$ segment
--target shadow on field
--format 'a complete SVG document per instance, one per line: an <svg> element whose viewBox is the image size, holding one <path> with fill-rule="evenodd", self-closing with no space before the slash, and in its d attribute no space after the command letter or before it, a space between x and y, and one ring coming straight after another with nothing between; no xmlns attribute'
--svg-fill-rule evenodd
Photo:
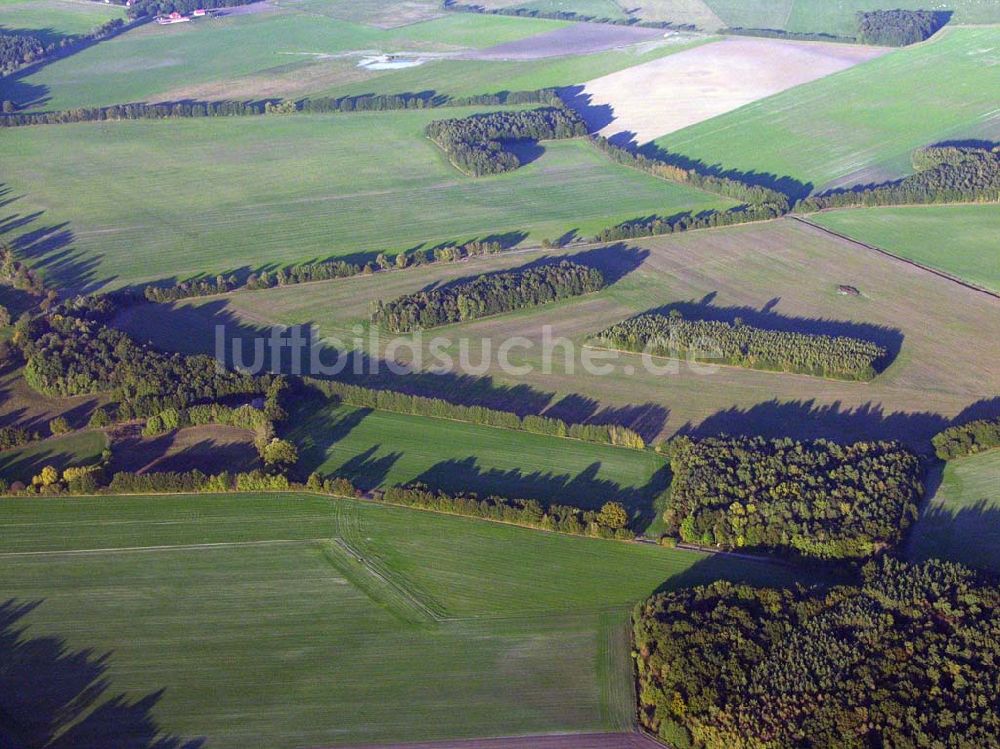
<svg viewBox="0 0 1000 749"><path fill-rule="evenodd" d="M717 412L696 425L688 423L679 428L677 434L700 438L725 434L737 436L790 437L796 439L811 439L826 438L840 442L853 442L860 439L875 440L896 440L925 455L932 452L930 439L944 428L978 419L1000 417L1000 396L973 403L952 420L934 412L886 412L880 404L869 403L856 407L845 407L838 401L831 404L817 404L814 399L781 402L775 399L746 408L734 407Z"/></svg>
<svg viewBox="0 0 1000 749"><path fill-rule="evenodd" d="M210 475L225 471L236 473L250 471L260 467L257 451L253 445L251 432L212 425L207 427L191 427L152 437L143 437L140 425L127 425L111 431L112 447L112 460L107 475L121 471L141 473L197 470ZM192 440L195 435L210 434L214 431L220 431L232 439L224 439L208 436Z"/></svg>
<svg viewBox="0 0 1000 749"><path fill-rule="evenodd" d="M444 282L435 281L422 288L424 292L446 289L467 283L481 277L491 277L509 273L518 273L529 269L555 265L565 260L599 270L608 286L617 282L640 267L642 263L650 254L648 250L629 246L623 243L618 243L570 254L546 255L522 266L462 277ZM575 236L574 232L559 238Z"/></svg>
<svg viewBox="0 0 1000 749"><path fill-rule="evenodd" d="M912 528L908 539L906 556L916 562L936 558L961 563L1000 576L1000 508L989 499L985 497L954 511L942 504L931 504L935 494L928 490L928 499L920 516Z"/></svg>
<svg viewBox="0 0 1000 749"><path fill-rule="evenodd" d="M596 133L612 123L615 119L613 107L609 104L594 105L592 94L586 93L584 85L575 85L557 88L557 94L567 106L576 111L585 122L589 133Z"/></svg>
<svg viewBox="0 0 1000 749"><path fill-rule="evenodd" d="M26 384L18 363L9 361L0 364L0 409L4 409L0 416L0 428L17 426L31 432L48 433L48 421L57 416L63 416L73 429L85 427L100 401L94 397L88 398L84 396L74 399L75 403L64 410L59 410L58 401L43 403L35 413L30 414L27 406L15 405L40 400L40 396Z"/></svg>
<svg viewBox="0 0 1000 749"><path fill-rule="evenodd" d="M60 472L69 466L76 465L82 462L80 457L68 451L55 448L49 448L37 449L38 443L30 443L23 447L0 453L0 477L9 483L20 481L26 484L30 484L33 477L39 474L44 466L53 466ZM36 449L28 455L23 455L22 450Z"/></svg>
<svg viewBox="0 0 1000 749"><path fill-rule="evenodd" d="M24 618L41 605L41 601L21 602L11 599L0 604L0 717L0 745L7 747L44 747L56 749L198 749L204 745L203 739L189 741L164 733L153 716L153 710L165 692L161 689L136 700L123 693L109 696L110 680L108 676L111 653L99 654L90 649L72 650L63 639L52 636L28 636Z"/></svg>
<svg viewBox="0 0 1000 749"><path fill-rule="evenodd" d="M731 168L727 169L720 164L707 164L702 161L671 152L652 142L640 146L634 139L634 133L622 133L615 136L614 144L642 155L684 169L704 175L733 179L743 183L774 190L783 194L793 203L808 196L815 186L810 182L802 182L790 176L782 176L767 172L743 171Z"/></svg>
<svg viewBox="0 0 1000 749"><path fill-rule="evenodd" d="M781 299L775 298L766 303L761 309L750 307L721 307L713 304L716 293L712 292L701 299L675 302L641 313L667 315L676 310L687 320L706 320L733 323L738 319L746 324L768 330L815 335L842 336L871 341L885 348L888 354L874 365L879 373L892 364L901 349L904 338L903 332L896 328L868 323L821 318L789 317L773 311Z"/></svg>
<svg viewBox="0 0 1000 749"><path fill-rule="evenodd" d="M498 495L509 498L538 500L544 507L553 504L568 504L588 510L598 510L607 501L620 501L629 512L631 527L638 532L645 530L653 520L656 512L654 502L657 496L668 488L670 481L669 467L664 465L652 475L647 483L639 487L624 487L616 482L597 477L602 465L598 460L576 475L554 471L523 472L519 469L502 470L481 468L475 455L463 458L441 461L419 475L413 482L426 484L430 489L453 493L474 493L483 497Z"/></svg>
<svg viewBox="0 0 1000 749"><path fill-rule="evenodd" d="M74 235L67 222L47 225L41 222L43 210L25 214L15 213L0 217L0 240L10 244L18 257L35 269L43 272L48 278L57 280L59 284L78 294L92 293L113 280L115 276L98 279L95 271L104 255L98 254L88 254L72 248ZM23 195L9 198L4 197L1 207L14 203Z"/></svg>

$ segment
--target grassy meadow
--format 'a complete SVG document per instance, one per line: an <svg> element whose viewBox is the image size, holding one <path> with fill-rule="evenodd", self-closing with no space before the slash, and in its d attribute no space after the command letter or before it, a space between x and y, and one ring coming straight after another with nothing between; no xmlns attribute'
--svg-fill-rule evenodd
<svg viewBox="0 0 1000 749"><path fill-rule="evenodd" d="M909 543L908 554L918 559L934 557L947 559L986 569L1000 575L1000 450L995 450L950 461L934 479L941 482L925 504L921 517L913 529Z"/></svg>
<svg viewBox="0 0 1000 749"><path fill-rule="evenodd" d="M223 325L228 338L251 336L273 324L313 324L321 336L338 336L341 347L351 347L356 326L366 327L370 302L470 276L562 256L599 267L617 280L608 289L585 297L434 330L450 339L442 350L453 357L452 371L464 338L470 365L486 364L482 377L426 377L411 385L404 378L393 384L474 402L491 397L536 410L551 408L575 421L616 408L615 421L640 421L647 437L685 432L697 434L727 432L856 439L859 434L897 438L926 451L930 437L974 404L991 399L1000 389L1000 340L982 333L1000 326L1000 310L993 299L915 267L833 237L812 226L788 219L766 224L696 232L586 250L535 251L349 279L193 300L165 308L152 305L132 308L117 322L128 332L169 349L213 352L215 325ZM614 356L608 375L584 370L580 349L594 332L637 313L669 307L687 316L731 320L737 317L763 327L865 337L881 342L896 353L891 365L870 383L854 383L725 366L705 375L683 363L658 362L666 371L647 370L638 354ZM511 351L510 363L532 367L527 375L504 373L496 354L501 341L524 335L533 347ZM557 348L547 370L541 352L542 325L551 325L551 339L566 338L578 348L569 365ZM428 369L434 361L428 336L418 344ZM839 284L855 285L860 297L837 294ZM384 336L375 348L383 353L388 342ZM395 357L410 358L404 348Z"/></svg>
<svg viewBox="0 0 1000 749"><path fill-rule="evenodd" d="M125 8L117 5L107 5L89 0L0 0L0 29L14 33L27 33L40 37L45 44L57 42L64 38L84 35L113 18L125 18Z"/></svg>
<svg viewBox="0 0 1000 749"><path fill-rule="evenodd" d="M896 255L949 274L1000 294L1000 210L995 204L956 206L921 206L890 208L864 208L820 213L808 218L812 222L858 240L887 250Z"/></svg>
<svg viewBox="0 0 1000 749"><path fill-rule="evenodd" d="M210 18L176 26L147 25L26 74L0 80L0 98L11 99L28 108L51 110L139 101L168 101L186 99L251 99L375 93L396 93L432 90L453 96L574 84L683 49L691 43L650 42L605 52L536 61L494 62L452 59L456 53L484 48L561 28L565 21L455 13L394 28L382 28L343 18L345 4L333 5L325 0L320 5L286 4L277 11L225 18ZM380 53L401 53L423 61L418 67L371 71L358 65L364 57Z"/></svg>
<svg viewBox="0 0 1000 749"><path fill-rule="evenodd" d="M50 465L61 471L68 467L91 464L99 461L103 450L107 447L107 440L101 431L82 431L27 444L22 447L0 452L0 477L10 484L17 480L29 485L32 477L40 473L43 467Z"/></svg>
<svg viewBox="0 0 1000 749"><path fill-rule="evenodd" d="M485 522L353 501L285 495L3 500L0 586L14 603L5 605L3 637L23 628L21 641L55 642L73 652L110 653L95 673L110 680L105 698L124 693L126 706L109 716L91 713L85 698L83 726L102 736L111 719L117 736L147 717L163 733L201 739L220 749L258 744L280 748L529 733L622 730L632 725L633 702L625 622L629 605L659 588L731 577L760 583L787 584L792 574L779 567L650 546L555 535ZM71 689L88 658L50 658L51 648L25 649L26 682ZM39 710L31 716L43 730L60 722L57 715ZM12 606L31 603L32 610L14 616Z"/></svg>
<svg viewBox="0 0 1000 749"><path fill-rule="evenodd" d="M6 209L15 228L6 240L20 235L22 255L55 283L73 289L94 289L332 257L374 253L498 235L536 243L574 230L584 235L635 216L704 210L731 205L727 200L616 165L583 140L548 142L537 160L507 174L478 178L463 176L422 132L428 122L446 116L463 116L479 110L451 109L398 112L114 122L20 128L5 133L0 145L0 164L11 200Z"/></svg>
<svg viewBox="0 0 1000 749"><path fill-rule="evenodd" d="M920 9L948 9L953 11L952 23L965 24L988 24L1000 22L1000 7L990 0L953 0L937 5L921 0L894 0L890 3L878 0L704 0L728 25L752 28L782 29L797 32L816 32L853 37L857 29L855 17L856 12L887 8Z"/></svg>
<svg viewBox="0 0 1000 749"><path fill-rule="evenodd" d="M1000 138L1000 78L997 74L1000 27L950 29L931 42L899 50L850 69L748 105L734 111L658 139L655 144L675 154L721 167L760 174L763 180L788 177L815 189L859 182L879 181L911 173L910 157L913 150L938 141L973 138Z"/></svg>
<svg viewBox="0 0 1000 749"><path fill-rule="evenodd" d="M621 500L643 527L654 520L654 501L670 482L666 460L650 451L638 451L446 420L338 405L309 403L292 416L288 436L300 449L299 469L304 475L314 470L348 477L365 490L418 481L448 492L474 491L485 497L491 494L598 509L607 500Z"/></svg>

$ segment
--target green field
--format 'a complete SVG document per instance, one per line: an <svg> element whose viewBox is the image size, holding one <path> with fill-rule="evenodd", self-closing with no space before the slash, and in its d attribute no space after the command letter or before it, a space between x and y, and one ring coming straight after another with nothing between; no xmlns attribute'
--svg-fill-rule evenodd
<svg viewBox="0 0 1000 749"><path fill-rule="evenodd" d="M897 255L1000 293L1000 208L995 205L970 205L966 206L925 206L847 210L822 213L809 217L810 221L863 242L885 249Z"/></svg>
<svg viewBox="0 0 1000 749"><path fill-rule="evenodd" d="M929 3L924 0L704 0L728 25L736 27L780 29L798 32L815 32L854 37L857 29L855 12L891 8L945 10L955 11L951 23L970 24L987 24L1000 22L1000 7L992 0L947 0L941 3Z"/></svg>
<svg viewBox="0 0 1000 749"><path fill-rule="evenodd" d="M517 232L534 243L575 229L583 236L623 220L653 213L696 212L732 203L614 164L583 140L545 142L542 156L522 169L502 175L479 178L464 177L422 133L427 122L440 117L468 115L471 110L449 109L446 115L433 111L118 122L20 128L5 133L0 145L0 169L15 199L6 209L17 217L32 217L18 231L33 236L22 254L56 283L76 289L106 287L272 264L390 250Z"/></svg>
<svg viewBox="0 0 1000 749"><path fill-rule="evenodd" d="M940 485L928 501L910 539L908 554L920 560L933 557L948 559L983 568L1000 574L1000 449L951 461L945 464Z"/></svg>
<svg viewBox="0 0 1000 749"><path fill-rule="evenodd" d="M878 181L911 173L910 156L914 149L942 140L973 138L1000 138L1000 76L996 75L1000 58L1000 27L952 29L932 42L897 51L836 74L765 99L658 139L656 144L676 154L726 168L792 178L818 189L831 185Z"/></svg>
<svg viewBox="0 0 1000 749"><path fill-rule="evenodd" d="M51 110L139 101L283 97L433 91L454 96L571 85L684 49L704 39L660 40L592 54L527 61L485 61L448 59L457 52L483 48L560 28L567 23L552 20L455 13L395 28L379 28L343 19L342 6L323 3L283 5L281 11L221 19L207 19L177 26L147 25L26 74L0 80L0 98L11 99L26 107ZM416 67L390 70L370 70L359 67L360 60L375 53L402 53L423 63Z"/></svg>
<svg viewBox="0 0 1000 749"><path fill-rule="evenodd" d="M0 0L0 28L6 31L29 33L40 37L46 44L57 42L66 37L85 35L112 18L125 18L125 10L122 6L107 5L89 0Z"/></svg>
<svg viewBox="0 0 1000 749"><path fill-rule="evenodd" d="M38 474L44 466L51 465L61 471L67 467L91 464L98 462L107 444L106 436L100 431L82 431L59 437L55 437L32 443L16 449L0 452L0 477L9 483L19 481L30 485L32 477Z"/></svg>
<svg viewBox="0 0 1000 749"><path fill-rule="evenodd" d="M300 447L300 470L347 476L365 490L417 481L451 492L474 491L485 497L492 493L514 498L527 498L597 509L606 501L621 500L644 526L654 519L653 501L670 483L666 461L657 454L438 419L348 407L309 404L291 418L290 438Z"/></svg>
<svg viewBox="0 0 1000 749"><path fill-rule="evenodd" d="M98 675L110 680L105 697L125 695L123 708L83 719L96 735L124 735L150 708L154 725L165 733L207 738L210 747L293 747L527 733L627 729L634 708L626 634L626 608L664 584L674 587L731 575L761 584L788 584L790 575L781 568L641 545L583 539L361 502L294 496L219 496L3 501L0 583L5 598L38 606L23 618L5 614L2 638L21 628L23 678L5 684L35 684L68 700ZM37 706L30 717L44 730L61 724L55 714ZM47 636L71 652L88 649L90 656L56 658ZM84 665L106 653L105 665L81 680Z"/></svg>

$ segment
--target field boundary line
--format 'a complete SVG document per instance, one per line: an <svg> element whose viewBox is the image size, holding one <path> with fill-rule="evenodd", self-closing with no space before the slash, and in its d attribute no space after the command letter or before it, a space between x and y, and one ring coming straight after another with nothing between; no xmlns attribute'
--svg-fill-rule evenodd
<svg viewBox="0 0 1000 749"><path fill-rule="evenodd" d="M0 558L43 556L76 555L131 552L147 552L181 550L204 550L229 547L247 547L277 545L307 545L326 540L321 538L314 539L278 539L251 541L217 542L190 544L160 545L129 547L108 547L88 549L51 550L16 552L0 552Z"/></svg>
<svg viewBox="0 0 1000 749"><path fill-rule="evenodd" d="M867 250L876 252L900 262L932 274L976 292L984 294L1000 300L1000 294L942 270L931 267L914 260L903 257L883 248L869 244L815 223L801 216L792 215L790 218L809 227ZM974 205L964 203L955 205Z"/></svg>

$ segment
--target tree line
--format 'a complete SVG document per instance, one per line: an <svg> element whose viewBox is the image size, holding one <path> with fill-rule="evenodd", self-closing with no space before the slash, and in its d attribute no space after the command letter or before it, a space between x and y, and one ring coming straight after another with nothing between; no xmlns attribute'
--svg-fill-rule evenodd
<svg viewBox="0 0 1000 749"><path fill-rule="evenodd" d="M932 438L932 443L937 457L945 461L982 452L1000 447L1000 419L982 419L946 428Z"/></svg>
<svg viewBox="0 0 1000 749"><path fill-rule="evenodd" d="M149 18L177 12L183 15L190 15L194 10L226 8L249 4L260 0L131 0L127 11L130 19ZM117 0L116 4L125 5L126 3Z"/></svg>
<svg viewBox="0 0 1000 749"><path fill-rule="evenodd" d="M449 11L560 20L576 22L587 22L666 29L687 30L693 31L698 28L693 24L679 24L669 21L640 20L633 17L624 18L599 16L587 13L554 9L545 9L518 5L511 7L488 7L474 3L464 3L457 0L442 0L442 7Z"/></svg>
<svg viewBox="0 0 1000 749"><path fill-rule="evenodd" d="M587 134L586 124L576 112L564 106L550 106L531 110L501 111L472 115L468 117L433 121L425 128L426 135L440 147L458 169L473 176L496 174L514 170L521 166L521 161L515 153L505 148L505 142L524 140L538 141L579 137Z"/></svg>
<svg viewBox="0 0 1000 749"><path fill-rule="evenodd" d="M57 42L44 43L42 38L33 34L13 33L0 29L0 75L6 75L33 63L41 61L59 51L66 51L82 43L103 38L115 34L124 29L125 23L121 18L109 19L86 35L64 36ZM6 101L3 104L3 112L13 111L15 107L14 102Z"/></svg>
<svg viewBox="0 0 1000 749"><path fill-rule="evenodd" d="M764 329L748 325L738 318L733 323L710 320L685 320L679 311L673 310L669 315L643 314L616 324L596 334L595 343L605 347L660 356L675 356L682 354L701 360L756 369L771 370L850 380L871 380L889 354L885 348L871 341L857 338Z"/></svg>
<svg viewBox="0 0 1000 749"><path fill-rule="evenodd" d="M921 462L913 453L893 442L858 442L844 446L824 440L801 442L789 438L768 440L760 437L725 437L694 440L680 436L667 445L673 480L664 519L667 535L689 542L729 549L759 549L824 559L864 559L898 543L917 515L917 505L923 493Z"/></svg>
<svg viewBox="0 0 1000 749"><path fill-rule="evenodd" d="M391 258L385 253L380 253L375 256L374 262L352 263L342 260L332 260L302 264L249 274L242 280L234 274L199 278L179 282L170 286L146 285L142 290L144 298L149 301L160 303L171 302L187 298L225 293L239 289L258 290L310 282L364 275L394 269L401 269L441 262L456 262L465 258L498 253L503 249L502 243L496 240L472 240L463 244L449 244L435 248L420 248L411 251L398 253Z"/></svg>
<svg viewBox="0 0 1000 749"><path fill-rule="evenodd" d="M958 564L934 560L914 565L888 557L866 565L860 582L827 590L761 588L724 582L661 593L636 606L633 614L634 656L637 669L640 724L676 749L791 749L795 747L995 747L1000 728L1000 591L995 583Z"/></svg>
<svg viewBox="0 0 1000 749"><path fill-rule="evenodd" d="M481 499L475 494L448 494L442 491L433 491L422 483L387 488L380 500L393 504L452 514L486 519L557 532L605 538L630 539L636 535L627 528L628 514L622 503L613 500L606 502L599 511L587 511L573 506L554 504L543 507L538 501L529 499L511 499L494 495Z"/></svg>
<svg viewBox="0 0 1000 749"><path fill-rule="evenodd" d="M893 9L886 10L861 11L856 14L858 41L865 44L885 46L905 46L926 40L947 22L949 15L938 11Z"/></svg>
<svg viewBox="0 0 1000 749"><path fill-rule="evenodd" d="M367 94L351 96L306 98L299 100L219 100L205 101L191 100L155 103L134 102L98 107L84 107L68 110L17 113L12 102L6 107L0 125L7 127L99 121L105 121L272 115L300 113L341 113L490 105L513 105L538 103L556 107L562 103L554 88L522 91L505 91L460 97L437 94L433 91L393 94Z"/></svg>
<svg viewBox="0 0 1000 749"><path fill-rule="evenodd" d="M306 384L329 398L335 398L348 405L414 415L448 419L480 425L503 428L556 437L570 438L588 442L640 449L644 449L647 445L640 434L622 425L569 423L561 419L539 415L520 416L516 413L477 406L455 404L443 399L414 395L392 390L368 388L335 381L305 378Z"/></svg>
<svg viewBox="0 0 1000 749"><path fill-rule="evenodd" d="M516 270L491 274L427 291L418 291L387 302L377 300L373 305L371 320L393 332L401 333L430 328L445 324L469 320L539 305L600 290L605 284L603 276L599 270L564 260L558 263L523 268Z"/></svg>
<svg viewBox="0 0 1000 749"><path fill-rule="evenodd" d="M913 158L915 173L899 180L856 189L844 189L806 198L798 205L798 210L809 211L852 206L874 206L963 202L1000 202L1000 145L988 147L964 146L933 146L915 151Z"/></svg>

